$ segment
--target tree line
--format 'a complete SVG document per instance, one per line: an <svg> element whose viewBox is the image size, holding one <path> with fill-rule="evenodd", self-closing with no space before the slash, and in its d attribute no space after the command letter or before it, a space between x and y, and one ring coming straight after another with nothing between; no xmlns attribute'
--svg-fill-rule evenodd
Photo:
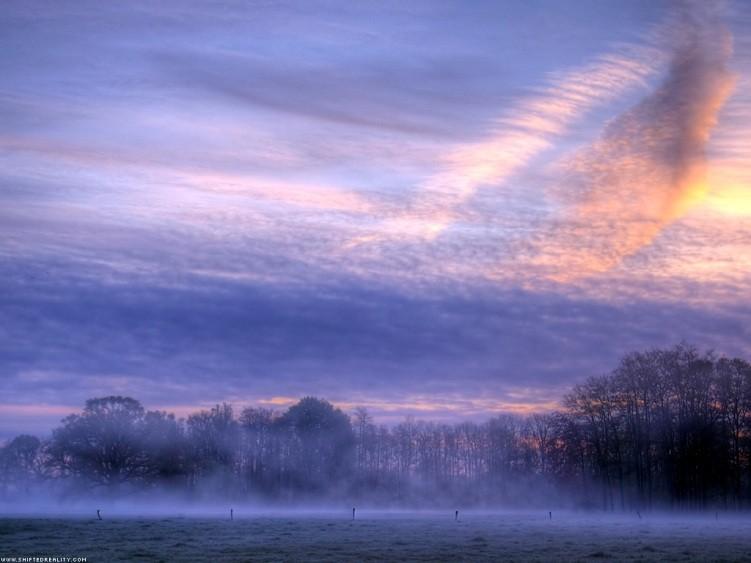
<svg viewBox="0 0 751 563"><path fill-rule="evenodd" d="M0 496L13 499L43 490L63 495L94 491L121 494L162 490L195 498L243 498L250 501L285 502L356 499L386 505L430 506L439 504L524 506L557 504L614 510L748 508L751 503L751 364L682 345L673 348L634 353L623 358L614 372L582 382L563 397L559 411L522 417L502 414L483 423L465 422L452 424L407 420L393 426L376 425L367 410L359 407L349 416L326 401L308 396L283 412L250 406L237 413L228 403L195 413L183 420L162 411L146 411L136 399L116 396L88 400L82 412L70 415L44 440L23 434L0 448Z"/></svg>

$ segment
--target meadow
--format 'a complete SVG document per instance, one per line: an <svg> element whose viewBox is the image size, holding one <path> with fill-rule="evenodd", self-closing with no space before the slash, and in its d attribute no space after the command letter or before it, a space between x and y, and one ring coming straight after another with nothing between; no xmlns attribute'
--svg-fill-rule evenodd
<svg viewBox="0 0 751 563"><path fill-rule="evenodd" d="M339 512L274 513L260 514L236 510L232 521L228 513L186 514L175 516L108 516L99 522L95 516L49 517L14 516L0 518L0 557L85 557L87 562L106 561L494 561L502 560L541 561L616 560L623 561L751 561L751 518L720 513L703 516L687 515L586 514L569 512L554 512L551 520L548 512L461 513L457 522L453 511L425 513L393 513L361 511L353 522L350 509Z"/></svg>

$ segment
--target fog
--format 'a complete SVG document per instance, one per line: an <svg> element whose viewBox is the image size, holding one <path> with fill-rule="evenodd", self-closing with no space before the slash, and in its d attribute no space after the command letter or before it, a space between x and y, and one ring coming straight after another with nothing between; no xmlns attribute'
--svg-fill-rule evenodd
<svg viewBox="0 0 751 563"><path fill-rule="evenodd" d="M637 511L608 511L586 508L542 508L534 509L512 508L466 508L459 506L445 509L385 508L366 504L355 506L327 503L282 506L277 504L188 501L177 497L157 493L143 498L108 498L95 495L78 497L67 502L42 498L31 498L22 503L0 503L0 516L4 518L38 518L99 520L136 519L205 519L231 522L246 519L322 519L346 522L351 521L394 519L421 520L435 520L461 523L503 519L507 520L548 522L552 525L570 525L578 523L606 522L610 524L643 524L672 527L676 524L724 526L735 525L751 526L751 515L745 511L726 510L706 511L679 511L667 509L657 509L645 512ZM353 519L353 507L357 511Z"/></svg>
<svg viewBox="0 0 751 563"><path fill-rule="evenodd" d="M718 516L746 510L751 500L751 365L745 360L720 357L685 345L627 355L612 373L586 381L563 397L561 411L524 417L501 415L484 422L437 423L410 419L390 427L376 424L364 408L347 414L321 398L306 397L282 412L250 407L236 413L228 403L178 419L166 412L148 411L134 398L112 396L88 400L82 411L66 417L47 440L28 435L17 436L0 450L0 511L4 514L56 514L92 516L98 508L106 516L161 515L229 517L230 508L237 517L280 512L350 514L354 506L363 514L396 511L435 511L442 514L475 510L531 511L543 514L560 510L616 512L641 518L669 510Z"/></svg>

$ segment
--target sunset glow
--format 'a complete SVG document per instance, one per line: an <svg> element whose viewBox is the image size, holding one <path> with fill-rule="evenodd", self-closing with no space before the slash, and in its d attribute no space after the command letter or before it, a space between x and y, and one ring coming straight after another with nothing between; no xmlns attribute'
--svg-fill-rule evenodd
<svg viewBox="0 0 751 563"><path fill-rule="evenodd" d="M347 411L363 405L386 423L408 416L462 420L500 413L548 412L571 385L608 370L629 350L687 341L731 355L751 355L751 22L747 2L635 2L465 2L351 3L230 3L220 10L193 3L6 3L0 22L3 57L0 85L0 423L0 442L21 430L44 432L90 397L114 393L136 397L151 409L175 404L177 411L223 402L283 409L306 395L323 396Z"/></svg>

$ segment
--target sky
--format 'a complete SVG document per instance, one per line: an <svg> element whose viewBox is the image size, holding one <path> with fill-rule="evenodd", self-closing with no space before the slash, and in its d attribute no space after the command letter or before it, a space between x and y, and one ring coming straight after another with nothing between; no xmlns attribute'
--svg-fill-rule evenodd
<svg viewBox="0 0 751 563"><path fill-rule="evenodd" d="M282 409L304 395L323 396L348 411L360 404L387 424L408 415L437 420L481 419L503 412L550 411L573 384L613 369L624 353L685 342L728 355L751 357L751 7L746 0L687 2L643 0L360 1L125 2L6 0L0 11L0 439L21 432L44 433L91 396L132 395L150 408L184 414L224 401Z"/></svg>

